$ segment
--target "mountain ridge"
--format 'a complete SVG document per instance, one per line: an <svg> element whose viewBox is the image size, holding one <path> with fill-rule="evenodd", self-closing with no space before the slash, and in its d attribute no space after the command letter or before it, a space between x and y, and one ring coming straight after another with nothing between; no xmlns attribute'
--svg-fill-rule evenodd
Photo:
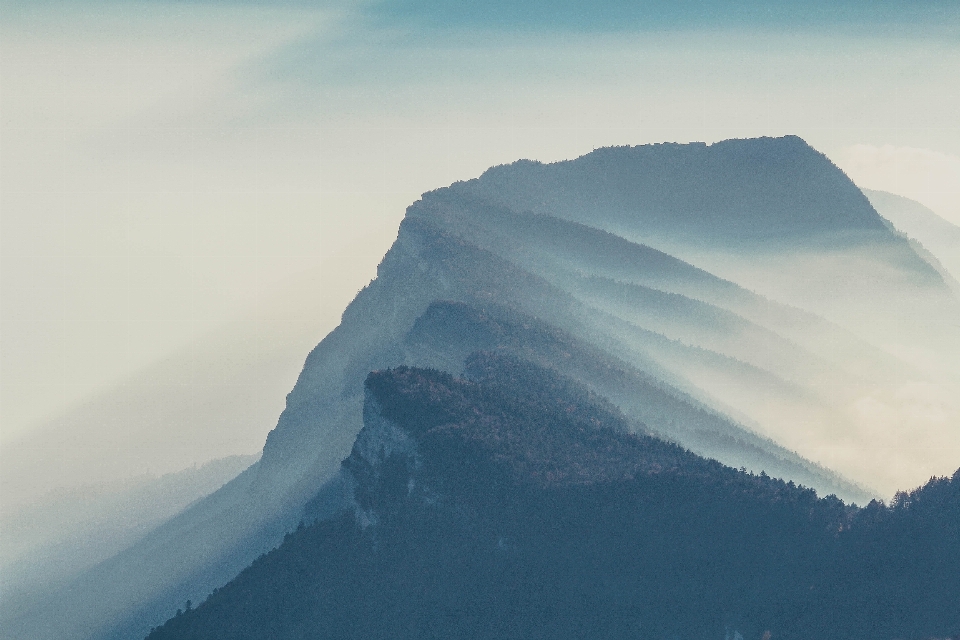
<svg viewBox="0 0 960 640"><path fill-rule="evenodd" d="M594 218L622 222L627 212L648 231L685 235L695 224L697 236L707 232L722 243L808 236L810 223L828 231L885 231L885 227L864 194L824 155L796 136L688 144L671 143L598 149L576 159L547 164L526 160L489 169L477 179L453 184L453 188L484 195L496 202L519 201L518 209L566 214L575 208L590 212ZM548 188L542 187L523 198L511 191L509 172L532 173L521 178L528 183L550 182ZM604 176L601 181L591 185L580 173ZM610 207L609 213L600 213L600 206ZM549 197L542 195L546 190L556 195Z"/></svg>
<svg viewBox="0 0 960 640"><path fill-rule="evenodd" d="M677 256L606 229L598 217L595 228L544 213L531 216L513 202L492 206L487 193L476 194L461 183L427 194L409 208L395 243L378 267L377 276L344 311L340 325L310 352L258 463L229 484L149 535L143 542L89 572L68 592L54 593L41 630L32 638L130 638L162 623L186 598L197 602L283 538L307 512L333 514L341 507L343 478L340 468L363 426L364 382L370 372L403 366L443 368L449 375L462 376L470 354L483 349L472 340L488 340L487 348L572 374L579 365L598 379L576 379L617 407L639 433L653 432L730 463L795 479L867 502L872 495L800 454L813 450L821 464L851 470L896 468L881 458L866 458L844 403L857 401L862 390L890 399L912 369L850 326L764 293ZM630 315L629 304L614 315L602 306L617 299L612 293L595 305L572 289L565 259L582 272L680 295L699 292L710 303L785 338L766 345L775 357L743 366L719 351L679 343L650 328L649 317ZM842 191L855 210L846 217L855 220L876 215L834 166L797 140L739 141L728 149L756 146L754 164L778 145L817 166L810 174L767 171L768 179L786 181L780 192L791 193L806 176L815 192L819 177ZM795 380L796 398L811 399L811 408L789 416L764 388L791 390L777 381L789 379L792 343L824 360L830 371L852 382L845 396L819 399L814 384ZM696 331L719 331L706 307L704 312L684 315ZM827 439L849 458L825 459L808 442ZM28 620L3 632L11 637L30 637ZM612 260L583 251L585 247L617 248ZM856 356L845 373L834 361L847 359ZM531 200L543 185L527 184ZM632 186L621 199L637 195ZM750 171L734 168L744 180ZM890 234L870 227L868 234ZM837 243L847 242L842 228Z"/></svg>

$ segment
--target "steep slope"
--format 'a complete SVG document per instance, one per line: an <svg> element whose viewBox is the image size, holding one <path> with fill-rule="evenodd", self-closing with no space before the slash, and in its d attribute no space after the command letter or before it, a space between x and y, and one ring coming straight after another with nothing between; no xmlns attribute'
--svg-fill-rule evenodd
<svg viewBox="0 0 960 640"><path fill-rule="evenodd" d="M881 216L890 221L896 229L919 242L936 257L939 262L946 268L954 280L960 279L960 227L946 220L920 203L901 196L881 191L863 189L865 194Z"/></svg>
<svg viewBox="0 0 960 640"><path fill-rule="evenodd" d="M738 472L651 437L626 434L626 420L589 391L548 371L511 358L479 353L470 363L472 382L430 370L403 368L370 374L366 382L365 425L343 466L352 508L332 519L299 530L198 607L179 614L149 635L150 640L333 637L345 638L502 637L718 638L747 637L873 639L947 637L960 631L960 473L899 497L891 510L874 503L862 511L775 479Z"/></svg>
<svg viewBox="0 0 960 640"><path fill-rule="evenodd" d="M104 637L122 637L157 624L176 602L168 590L184 599L198 599L222 581L221 576L240 570L242 557L252 557L269 547L271 538L300 519L303 504L332 476L359 429L362 381L368 370L406 363L417 364L417 352L400 347L405 335L433 300L451 298L472 301L496 301L560 323L565 330L605 344L607 348L624 352L621 340L612 343L592 327L596 314L538 277L416 217L404 221L397 242L380 266L379 277L348 307L341 324L309 357L276 428L268 438L261 461L249 473L244 485L237 483L166 526L163 534L105 565L70 590L66 600L77 615L103 607L104 600L86 595L98 592L91 586L103 582L111 584L109 603L113 611L135 608ZM755 437L739 428L740 435L714 438L709 451L744 466L790 458L791 464L768 465L780 471L792 469L806 479L820 478L824 487L862 497L863 492L781 449L771 457L760 445L745 443ZM130 589L126 567L135 562L155 567L150 580L140 579L140 589ZM192 533L175 549L169 546L168 531L188 530ZM223 549L210 555L208 541L220 538ZM100 619L115 619L116 614L101 609ZM64 600L56 594L57 606L65 610ZM651 363L649 369L667 375ZM229 533L223 532L224 522L229 522Z"/></svg>
<svg viewBox="0 0 960 640"><path fill-rule="evenodd" d="M132 584L85 582L61 592L52 588L79 577L77 573L122 551L159 524L228 481L257 459L265 438L284 405L284 398L302 369L304 354L338 322L343 307L349 299L317 273L306 273L294 280L280 284L260 301L264 305L192 343L18 439L5 439L0 447L0 484L3 502L0 517L0 637L84 637L79 629L93 628L110 618L106 602L91 602L97 595L118 588L117 602L127 602ZM245 453L239 467L228 460L203 466L213 459ZM25 615L39 628L56 628L49 633L20 626ZM229 578L249 561L246 557L221 579ZM303 292L323 290L322 299Z"/></svg>
<svg viewBox="0 0 960 640"><path fill-rule="evenodd" d="M50 595L45 606L3 626L6 637L127 637L160 622L173 603L184 593L196 599L241 569L251 558L269 548L287 528L297 523L307 500L333 476L361 426L362 382L368 370L403 363L400 343L418 316L437 298L496 299L508 304L523 304L536 315L553 316L572 303L557 296L544 281L424 222L412 219L404 222L396 243L379 267L379 276L345 311L342 323L310 355L277 426L268 437L261 460L240 478L168 523L133 548L91 570L67 588Z"/></svg>

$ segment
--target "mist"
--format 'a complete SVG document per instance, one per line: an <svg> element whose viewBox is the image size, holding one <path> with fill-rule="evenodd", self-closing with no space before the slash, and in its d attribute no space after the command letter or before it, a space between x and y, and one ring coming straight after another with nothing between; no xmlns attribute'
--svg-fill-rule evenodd
<svg viewBox="0 0 960 640"><path fill-rule="evenodd" d="M389 244L406 205L422 192L525 156L545 161L574 157L602 145L797 133L833 157L856 144L896 144L956 155L959 144L951 120L957 52L949 40L911 38L908 30L892 39L788 33L775 23L733 28L689 25L675 32L517 32L475 25L454 35L411 19L391 27L350 6L185 5L101 3L8 5L4 28L4 297L3 438L20 434L241 314L277 282L308 269L335 270L358 290ZM912 86L892 99L863 102L856 97L899 85L908 70ZM336 262L323 257L346 242L355 248ZM810 69L833 68L829 83Z"/></svg>
<svg viewBox="0 0 960 640"><path fill-rule="evenodd" d="M955 160L959 157L960 54L948 14L938 23L922 13L857 23L865 10L855 1L821 21L780 12L771 19L744 2L736 19L714 20L687 7L646 28L597 14L583 24L566 13L547 25L540 5L501 20L444 18L383 3L277 3L5 2L0 30L2 270L0 316L0 450L5 514L62 492L106 485L125 487L229 456L258 456L313 348L339 324L346 305L376 276L408 207L425 192L481 175L487 168L525 158L546 162L573 159L599 147L796 134L824 153L861 187L885 189L918 201L947 221L960 222ZM589 325L596 344L619 344L629 365L663 374L694 402L883 498L955 469L960 459L960 357L954 306L910 279L936 279L937 266L898 244L769 255L706 248L609 227L628 241L651 246L741 287L733 298L690 282L673 289L565 255L507 255L604 321ZM957 278L958 249L905 223L868 191L875 208ZM170 507L142 514L143 522L160 523L198 496Z"/></svg>

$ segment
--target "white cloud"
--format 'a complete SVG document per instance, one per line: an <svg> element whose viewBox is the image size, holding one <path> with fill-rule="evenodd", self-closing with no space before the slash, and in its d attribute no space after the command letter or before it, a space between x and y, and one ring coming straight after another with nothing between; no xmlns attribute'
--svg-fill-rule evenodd
<svg viewBox="0 0 960 640"><path fill-rule="evenodd" d="M957 431L960 420L960 407L955 400L954 386L914 381L902 385L891 393L877 391L856 400L850 407L850 414L860 431L854 440L858 443L856 451L851 451L848 464L861 466L858 471L888 493L892 490L918 486L926 481L930 475L951 475L956 468L960 447Z"/></svg>
<svg viewBox="0 0 960 640"><path fill-rule="evenodd" d="M308 197L264 198L250 192L275 187L254 181L237 158L254 156L260 146L251 134L241 141L226 126L211 124L213 107L244 97L236 71L250 60L318 27L321 14L247 7L92 4L47 6L8 14L0 26L0 135L0 186L2 278L0 400L0 432L5 440L160 358L219 323L234 318L274 282L316 264L318 230L301 223L316 218L316 202Z"/></svg>

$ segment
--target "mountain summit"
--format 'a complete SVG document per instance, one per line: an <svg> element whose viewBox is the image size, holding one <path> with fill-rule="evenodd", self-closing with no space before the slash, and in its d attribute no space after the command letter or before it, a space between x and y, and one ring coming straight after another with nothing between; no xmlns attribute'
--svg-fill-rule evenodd
<svg viewBox="0 0 960 640"><path fill-rule="evenodd" d="M551 164L523 161L490 169L477 179L456 184L450 188L519 210L545 213L599 227L615 227L642 237L660 237L723 245L748 246L764 243L819 241L830 235L884 232L883 222L861 191L828 159L797 136L743 140L729 140L712 144L660 144L599 149L575 160Z"/></svg>

